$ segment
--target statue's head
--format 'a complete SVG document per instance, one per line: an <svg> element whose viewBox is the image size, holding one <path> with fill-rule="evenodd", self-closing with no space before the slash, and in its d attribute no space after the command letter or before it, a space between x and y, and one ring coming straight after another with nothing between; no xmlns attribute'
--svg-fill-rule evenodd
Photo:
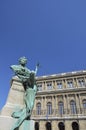
<svg viewBox="0 0 86 130"><path fill-rule="evenodd" d="M23 56L23 58L22 56L19 60L19 64L22 64L20 65L25 66L27 63L27 58Z"/></svg>

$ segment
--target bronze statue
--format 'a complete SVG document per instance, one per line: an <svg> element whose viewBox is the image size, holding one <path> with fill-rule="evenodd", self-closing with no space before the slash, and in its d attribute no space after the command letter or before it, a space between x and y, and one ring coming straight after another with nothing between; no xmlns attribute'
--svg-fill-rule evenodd
<svg viewBox="0 0 86 130"><path fill-rule="evenodd" d="M23 86L25 90L25 96L24 100L25 104L25 108L22 109L17 112L13 112L12 115L12 117L17 118L18 118L17 122L15 123L11 130L16 130L21 125L23 121L27 119L27 120L30 119L33 107L34 107L35 96L37 92L37 87L36 83L35 78L39 65L38 63L35 70L36 71L32 71L30 70L26 67L27 59L25 57L21 57L19 60L19 65L12 65L11 68L14 72L17 77L18 75L18 77L23 85Z"/></svg>

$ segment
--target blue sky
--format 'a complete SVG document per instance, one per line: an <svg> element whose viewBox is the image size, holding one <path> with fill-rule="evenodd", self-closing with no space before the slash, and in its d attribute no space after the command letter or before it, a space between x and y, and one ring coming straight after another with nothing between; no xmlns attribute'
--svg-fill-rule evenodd
<svg viewBox="0 0 86 130"><path fill-rule="evenodd" d="M86 0L0 0L0 109L2 108L6 101L7 97L10 87L10 81L13 75L13 73L11 69L10 70L10 65L17 64L18 64L18 60L21 56L25 56L28 58L28 62L27 67L34 70L35 68L36 63L39 61L41 65L40 70L39 68L38 76L42 75L46 75L73 71L84 70L86 69Z"/></svg>

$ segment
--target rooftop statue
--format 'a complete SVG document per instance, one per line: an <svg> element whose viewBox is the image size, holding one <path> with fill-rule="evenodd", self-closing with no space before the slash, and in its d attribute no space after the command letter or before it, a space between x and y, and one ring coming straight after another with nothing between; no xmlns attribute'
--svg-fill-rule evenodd
<svg viewBox="0 0 86 130"><path fill-rule="evenodd" d="M25 57L21 57L19 60L19 65L13 65L10 67L14 72L16 76L20 79L21 83L22 83L25 90L25 96L24 100L25 104L25 108L21 109L17 112L13 112L12 115L13 118L18 118L18 119L14 125L11 130L16 130L23 122L23 121L27 119L27 120L30 119L33 107L34 107L35 96L37 92L37 87L35 79L35 75L36 76L39 65L38 63L36 66L36 67L35 71L33 71L29 70L26 66L27 60Z"/></svg>

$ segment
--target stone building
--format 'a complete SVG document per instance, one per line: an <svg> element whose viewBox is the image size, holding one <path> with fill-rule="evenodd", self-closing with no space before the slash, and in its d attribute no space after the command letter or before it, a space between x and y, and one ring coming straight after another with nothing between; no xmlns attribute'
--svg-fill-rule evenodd
<svg viewBox="0 0 86 130"><path fill-rule="evenodd" d="M37 81L38 91L36 96L34 108L32 114L32 119L36 120L35 121L35 130L86 130L86 71L82 70L84 71L78 71L67 73L56 74L47 76L43 76L37 77Z"/></svg>

